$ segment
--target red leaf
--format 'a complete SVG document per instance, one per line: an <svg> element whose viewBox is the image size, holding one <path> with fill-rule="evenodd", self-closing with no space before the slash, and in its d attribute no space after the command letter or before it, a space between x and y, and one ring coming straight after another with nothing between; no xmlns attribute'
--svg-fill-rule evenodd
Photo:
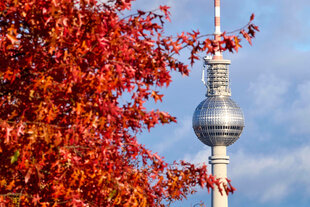
<svg viewBox="0 0 310 207"><path fill-rule="evenodd" d="M36 205L40 203L41 197L40 198L39 194L37 194L33 196L32 203Z"/></svg>
<svg viewBox="0 0 310 207"><path fill-rule="evenodd" d="M249 43L251 46L252 44L251 37L250 37L248 33L247 33L243 30L240 31L240 32L243 36Z"/></svg>
<svg viewBox="0 0 310 207"><path fill-rule="evenodd" d="M139 10L137 10L137 11L139 15L143 15L147 13L146 12Z"/></svg>
<svg viewBox="0 0 310 207"><path fill-rule="evenodd" d="M253 21L255 16L253 12L250 18L250 21Z"/></svg>
<svg viewBox="0 0 310 207"><path fill-rule="evenodd" d="M164 6L160 5L160 7L159 7L162 12L164 12L165 16L165 18L169 21L171 21L170 16L170 12L169 11L170 7L165 5Z"/></svg>

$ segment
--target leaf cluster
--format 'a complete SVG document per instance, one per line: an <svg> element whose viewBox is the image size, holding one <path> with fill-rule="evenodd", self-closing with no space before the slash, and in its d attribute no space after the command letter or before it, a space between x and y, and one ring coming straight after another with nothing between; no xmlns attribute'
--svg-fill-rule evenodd
<svg viewBox="0 0 310 207"><path fill-rule="evenodd" d="M150 129L159 123L166 124L177 120L166 112L155 110L148 110L143 106L148 100L162 101L163 96L155 88L169 86L171 79L170 71L177 71L184 75L189 75L188 66L175 57L183 47L191 48L190 60L195 61L197 53L207 49L212 54L217 44L221 44L221 50L236 50L240 47L238 38L222 36L223 41L217 43L209 39L199 40L204 37L196 32L167 37L163 35L165 21L169 20L169 8L162 5L158 11L139 11L135 14L122 18L121 12L131 7L132 0L111 0L107 1L85 0L53 0L49 1L33 0L2 0L0 4L0 204L7 205L33 206L164 206L165 202L181 200L194 191L195 186L211 188L215 185L221 185L220 181L207 174L206 166L198 167L191 164L182 162L169 165L163 161L161 157L151 152L144 146L138 143L135 136L144 129ZM254 36L256 27L249 24L249 32L240 31L248 41ZM231 186L224 186L224 191L233 191ZM122 102L122 97L129 97L127 101Z"/></svg>

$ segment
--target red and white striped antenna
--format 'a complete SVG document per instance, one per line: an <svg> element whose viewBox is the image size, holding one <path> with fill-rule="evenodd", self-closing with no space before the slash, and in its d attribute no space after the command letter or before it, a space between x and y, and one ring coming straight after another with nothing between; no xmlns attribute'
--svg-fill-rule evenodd
<svg viewBox="0 0 310 207"><path fill-rule="evenodd" d="M214 23L215 27L214 38L216 41L220 41L221 32L220 23L220 0L214 0ZM215 49L215 55L213 56L213 60L222 60L223 58L222 53L219 49L219 47L218 45Z"/></svg>

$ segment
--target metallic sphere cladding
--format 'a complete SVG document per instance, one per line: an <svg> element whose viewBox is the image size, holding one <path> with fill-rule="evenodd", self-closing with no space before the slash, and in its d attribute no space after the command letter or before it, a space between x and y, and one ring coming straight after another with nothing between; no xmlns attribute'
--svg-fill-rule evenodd
<svg viewBox="0 0 310 207"><path fill-rule="evenodd" d="M240 136L244 127L244 117L242 112L239 106L228 96L209 96L199 104L196 109L193 116L193 128L197 137L205 144L209 146L228 146L234 143Z"/></svg>

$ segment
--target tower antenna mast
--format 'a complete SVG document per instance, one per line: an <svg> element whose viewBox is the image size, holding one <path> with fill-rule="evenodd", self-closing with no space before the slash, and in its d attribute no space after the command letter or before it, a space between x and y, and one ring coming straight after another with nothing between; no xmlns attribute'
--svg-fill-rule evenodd
<svg viewBox="0 0 310 207"><path fill-rule="evenodd" d="M218 42L220 41L221 32L220 19L221 21L220 12L220 0L214 0L214 25L215 29L214 34L214 40ZM213 57L213 60L219 60L223 59L222 52L220 50L219 45L214 49L216 49L215 54Z"/></svg>

